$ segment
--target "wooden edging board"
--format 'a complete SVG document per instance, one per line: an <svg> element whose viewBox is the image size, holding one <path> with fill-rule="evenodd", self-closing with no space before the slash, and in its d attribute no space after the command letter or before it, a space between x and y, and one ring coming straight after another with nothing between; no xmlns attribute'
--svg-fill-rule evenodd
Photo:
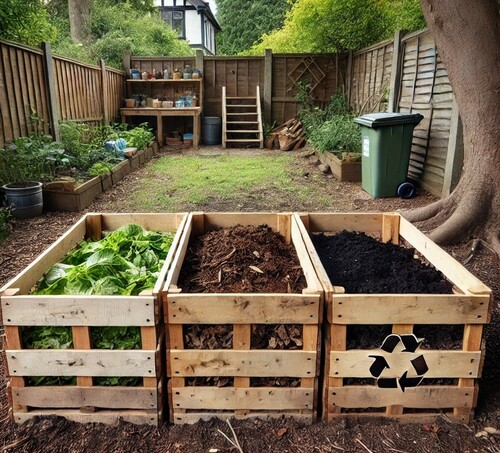
<svg viewBox="0 0 500 453"><path fill-rule="evenodd" d="M187 214L86 214L30 265L0 290L0 300L7 344L6 349L13 416L15 421L22 422L36 415L62 415L71 420L114 423L120 418L136 423L158 424L162 420L163 404L162 364L164 343L161 315L161 290L181 236L187 218ZM46 296L30 295L31 289L47 270L62 258L82 239L99 239L104 231L111 231L129 223L137 223L147 230L177 231L154 289L150 293L137 296ZM62 350L22 349L22 326L71 326L74 348ZM112 350L92 349L90 328L100 326L138 326L141 330L141 350ZM93 377L132 376L142 377L142 387L106 387L94 386ZM24 378L32 376L76 376L76 386L27 386Z"/></svg>
<svg viewBox="0 0 500 453"><path fill-rule="evenodd" d="M481 345L483 325L490 321L491 290L409 222L397 213L311 213L293 215L300 230L318 276L324 288L326 314L324 379L322 388L323 418L328 422L339 416L374 416L373 408L385 407L384 411L374 413L406 421L433 420L440 412L452 410L448 415L457 421L467 422L472 415L477 397L477 378L480 377L484 355ZM449 280L457 290L457 294L442 295L424 294L344 294L344 288L332 285L308 234L317 232L336 233L343 230L362 232L376 235L384 242L398 243L404 240ZM429 325L438 329L443 325L464 325L462 350L428 350L417 347L411 352L396 348L392 356L381 349L360 350L346 348L347 328L351 325L377 325L392 324L393 338L412 335L414 325ZM397 388L385 388L375 385L344 385L344 379L361 379L372 378L377 384L377 373L372 373L375 360L384 360L390 365L391 377L398 378ZM427 379L451 378L455 384L429 385L416 377L417 386L404 388L412 370L407 360L422 360L422 356L428 369L421 377ZM425 410L425 413L415 413L415 409Z"/></svg>
<svg viewBox="0 0 500 453"><path fill-rule="evenodd" d="M291 222L291 214L259 213L195 213L189 215L180 244L165 283L164 313L167 336L167 375L169 379L168 392L171 421L175 423L192 423L202 418L233 416L238 418L289 415L311 422L316 418L319 365L319 349L322 306L322 289L301 238L300 232ZM301 294L201 294L183 293L177 284L182 265L187 252L190 239L214 228L238 225L257 225L266 224L282 234L295 248L308 285ZM303 331L303 350L254 350L250 348L252 324L282 324L301 324ZM194 324L233 324L233 350L189 350L184 347L183 326ZM250 377L300 377L300 387L250 387ZM235 380L231 387L218 388L186 385L186 378L197 376L229 376Z"/></svg>

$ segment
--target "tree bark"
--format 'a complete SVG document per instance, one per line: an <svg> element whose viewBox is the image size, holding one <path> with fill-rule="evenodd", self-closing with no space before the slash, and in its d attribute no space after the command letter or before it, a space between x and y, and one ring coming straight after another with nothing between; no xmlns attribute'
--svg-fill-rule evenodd
<svg viewBox="0 0 500 453"><path fill-rule="evenodd" d="M92 0L68 0L68 6L70 25L70 32L72 41L77 44L84 44L90 40L90 11Z"/></svg>
<svg viewBox="0 0 500 453"><path fill-rule="evenodd" d="M426 230L432 230L429 236L437 242L443 244L456 242L474 236L488 240L500 255L498 233L500 226L500 130L499 126L500 110L500 25L498 5L495 0L478 0L472 3L467 0L420 0L427 24L436 42L437 49L446 67L463 123L464 145L464 162L461 179L450 196L430 206L403 213L409 220L423 222L420 226Z"/></svg>

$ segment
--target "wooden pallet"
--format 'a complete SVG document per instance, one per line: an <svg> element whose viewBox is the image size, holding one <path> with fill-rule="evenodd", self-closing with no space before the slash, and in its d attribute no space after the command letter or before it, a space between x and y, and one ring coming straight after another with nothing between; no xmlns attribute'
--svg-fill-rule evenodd
<svg viewBox="0 0 500 453"><path fill-rule="evenodd" d="M75 421L114 423L120 418L133 423L157 424L162 420L163 400L162 380L164 375L162 364L164 342L161 318L161 290L187 218L185 214L87 214L82 218L29 266L0 290L0 299L7 344L6 351L12 415L16 422L21 423L37 415L59 415ZM100 239L103 231L112 231L127 223L136 223L149 230L166 231L178 231L154 289L148 294L136 296L48 296L30 295L30 290L48 269L62 258L83 238ZM72 326L74 349L59 350L53 349L23 349L21 330L22 326ZM96 326L138 326L141 330L141 350L114 350L92 349L90 328ZM77 386L26 386L26 378L32 376L76 376ZM113 376L143 377L142 387L106 387L94 385L93 377L112 377Z"/></svg>
<svg viewBox="0 0 500 453"><path fill-rule="evenodd" d="M492 291L469 272L464 267L398 214L389 213L359 214L333 213L294 215L294 220L299 228L325 291L325 304L326 310L324 379L322 388L323 420L331 421L340 416L385 416L405 421L430 421L443 412L453 419L467 423L473 414L478 392L477 381L481 373L484 351L481 346L483 327L490 319ZM448 295L416 294L344 294L344 289L332 285L309 237L310 232L338 232L344 230L376 234L383 241L397 243L403 240L442 273L456 287L456 294ZM346 334L348 325L383 325L391 324L393 334L405 339L412 334L415 325L431 325L437 329L445 325L464 325L461 350L414 350L424 357L428 370L423 377L427 379L451 379L454 384L433 385L417 384L418 378L403 391L401 385L396 388L382 388L374 385L345 385L346 378L363 379L374 377L372 366L377 356L382 356L390 365L390 377L399 378L409 369L408 352L400 352L399 346L390 353L380 349L359 350L346 348Z"/></svg>
<svg viewBox="0 0 500 453"><path fill-rule="evenodd" d="M237 418L291 416L311 422L316 418L319 359L320 329L322 306L322 289L306 250L297 226L291 224L291 214L253 213L189 214L181 242L165 284L167 294L164 305L165 322L167 331L167 367L170 420L174 423L191 423L216 416L224 418L233 416ZM266 224L282 234L296 249L308 286L299 294L202 294L184 293L177 286L178 278L190 239L216 227L230 227L238 224L255 226ZM303 350L251 350L251 324L301 324L303 329ZM187 324L233 324L233 350L204 350L185 349L182 327ZM251 377L270 377L300 377L300 387L250 387ZM203 376L229 376L234 378L233 387L222 387L186 386L186 378Z"/></svg>

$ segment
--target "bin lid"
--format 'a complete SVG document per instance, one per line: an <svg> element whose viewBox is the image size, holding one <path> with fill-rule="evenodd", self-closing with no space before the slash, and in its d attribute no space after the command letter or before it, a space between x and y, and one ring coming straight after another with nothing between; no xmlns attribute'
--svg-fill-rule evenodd
<svg viewBox="0 0 500 453"><path fill-rule="evenodd" d="M407 124L412 124L416 125L423 119L423 115L419 114L391 113L382 112L378 113L375 113L364 115L353 120L355 123L372 128L396 125Z"/></svg>

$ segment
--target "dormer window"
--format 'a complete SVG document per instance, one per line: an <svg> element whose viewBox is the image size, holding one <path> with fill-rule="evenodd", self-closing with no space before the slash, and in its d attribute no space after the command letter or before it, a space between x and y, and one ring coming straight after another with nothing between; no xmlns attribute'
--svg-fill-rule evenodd
<svg viewBox="0 0 500 453"><path fill-rule="evenodd" d="M184 11L176 11L162 10L162 16L163 20L170 25L172 29L177 31L180 38L185 38L184 15Z"/></svg>

